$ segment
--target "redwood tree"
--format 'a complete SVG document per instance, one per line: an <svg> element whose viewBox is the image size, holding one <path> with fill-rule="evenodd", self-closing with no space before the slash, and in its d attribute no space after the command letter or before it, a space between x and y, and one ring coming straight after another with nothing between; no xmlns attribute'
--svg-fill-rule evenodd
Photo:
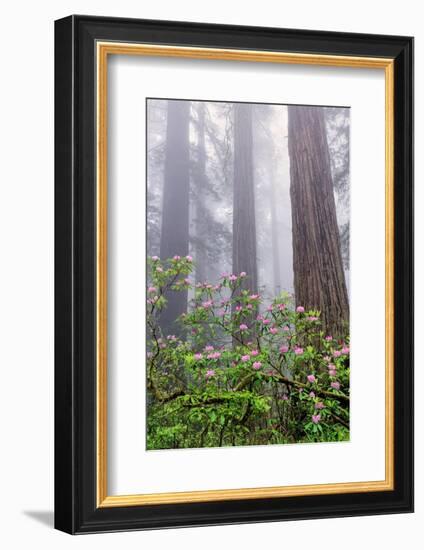
<svg viewBox="0 0 424 550"><path fill-rule="evenodd" d="M189 127L190 101L168 101L164 175L164 182L160 247L160 255L161 259L171 258L176 255L185 256L189 251L189 174L190 170L189 157ZM160 322L165 333L175 331L173 324L176 318L187 310L187 291L173 292L169 291L166 295L168 304L162 314Z"/></svg>
<svg viewBox="0 0 424 550"><path fill-rule="evenodd" d="M321 311L324 329L337 337L346 332L349 320L349 304L341 256L339 231L338 227L324 115L324 110L318 107L288 106L288 142L290 161L290 186L292 217L294 285L296 303L310 309L317 309Z"/></svg>
<svg viewBox="0 0 424 550"><path fill-rule="evenodd" d="M206 243L207 239L206 224L207 213L204 201L207 186L206 167L205 123L205 102L199 102L197 106L197 162L193 172L195 203L195 263L196 261L195 271L196 283L204 282L206 278L207 258L207 252Z"/></svg>
<svg viewBox="0 0 424 550"><path fill-rule="evenodd" d="M256 292L258 284L257 279L256 231L255 216L253 165L252 113L252 105L239 103L234 105L234 174L233 197L233 252L232 267L235 274L246 272L248 276L243 283L244 287Z"/></svg>

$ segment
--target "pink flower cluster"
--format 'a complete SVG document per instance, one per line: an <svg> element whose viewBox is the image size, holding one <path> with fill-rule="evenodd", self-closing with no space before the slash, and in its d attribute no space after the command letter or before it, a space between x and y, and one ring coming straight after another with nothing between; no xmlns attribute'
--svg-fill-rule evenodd
<svg viewBox="0 0 424 550"><path fill-rule="evenodd" d="M328 366L328 372L329 376L336 376L336 365L331 363Z"/></svg>
<svg viewBox="0 0 424 550"><path fill-rule="evenodd" d="M318 424L319 423L321 419L321 415L319 414L315 414L317 415L312 415L312 421L314 424Z"/></svg>

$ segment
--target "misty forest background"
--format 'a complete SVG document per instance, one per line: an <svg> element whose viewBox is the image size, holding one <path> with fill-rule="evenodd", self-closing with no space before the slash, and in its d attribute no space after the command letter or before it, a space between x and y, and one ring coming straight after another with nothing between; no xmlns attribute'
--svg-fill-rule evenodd
<svg viewBox="0 0 424 550"><path fill-rule="evenodd" d="M147 255L163 258L191 254L195 261L194 275L196 282L217 281L221 273L246 271L251 277L251 290L263 292L270 297L284 291L292 293L296 290L297 302L327 312L329 328L339 323L337 316L347 321L346 291L339 289L341 296L336 295L336 288L349 285L349 109L337 107L316 107L165 100L148 100L148 172ZM181 294L171 302L163 316L163 325L171 326L177 316L187 309L187 295ZM309 173L313 181L313 196L303 181L303 173ZM333 279L335 288L324 288L325 279ZM317 288L310 282L318 278ZM308 158L301 155L308 148ZM326 227L329 235L323 234Z"/></svg>
<svg viewBox="0 0 424 550"><path fill-rule="evenodd" d="M316 313L307 319L318 320L314 338L308 342L316 355L314 364L317 385L321 363L334 350L322 349L332 340L345 350L349 335L349 134L350 114L348 108L149 99L147 105L147 254L165 263L175 258L189 258L192 267L179 265L180 273L187 276L184 288L167 287L158 274L149 275L149 283L161 287L160 307L151 306L155 325L148 337L156 345L167 338L179 338L181 348L188 345L178 320L195 309L198 289L207 284L216 286L225 274L248 274L234 289L224 281L232 297L245 291L261 298L254 311L263 312L266 303L290 303L295 316L297 309ZM166 409L169 418L171 403L177 411L183 397L201 390L193 375L181 372L159 392L160 377L169 372L163 365L170 360L161 358L154 352L156 364L150 367L150 414ZM175 426L186 423L177 414L172 422L154 421L150 428L150 448L243 444L223 435L218 443L213 436L213 423L208 415L210 441L196 439L184 445L191 436ZM288 350L306 349L305 330L299 317L283 320L274 316L271 320L276 333L279 328L295 330ZM279 373L296 380L296 369L306 377L312 363L303 356L303 367L290 367ZM319 437L325 415L318 411L310 425ZM249 350L245 340L239 339L239 355L228 364L233 367ZM282 422L281 415L277 430L284 433L291 442L289 420ZM211 408L206 397L193 408L211 413ZM334 411L327 419L335 423L349 412ZM278 398L290 396L290 382L282 385ZM237 415L233 413L231 421L219 419L226 426L237 423ZM234 318L230 318L232 329L232 354L235 348ZM200 358L202 350L197 343L190 351ZM192 430L203 431L198 415L198 426L193 422ZM318 386L311 393L316 409ZM330 369L332 376L325 383L340 384L333 381L336 371ZM319 401L321 407L330 410L332 404ZM260 393L263 398L269 391L261 385ZM336 398L335 409L346 396L346 387L343 398ZM217 371L209 368L209 383ZM255 338L259 331L252 325L251 332ZM298 420L307 413L297 411ZM317 337L328 343L319 346ZM269 353L265 361L273 366ZM340 424L348 429L347 418ZM331 367L339 366L332 357ZM211 383L202 390L210 392ZM267 420L275 415L267 411ZM234 301L231 311L238 305Z"/></svg>

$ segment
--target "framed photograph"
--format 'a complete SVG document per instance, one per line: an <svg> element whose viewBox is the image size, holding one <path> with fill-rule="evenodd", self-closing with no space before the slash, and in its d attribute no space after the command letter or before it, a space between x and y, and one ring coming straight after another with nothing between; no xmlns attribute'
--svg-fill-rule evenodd
<svg viewBox="0 0 424 550"><path fill-rule="evenodd" d="M72 534L111 531L405 512L413 511L413 128L413 38L404 37L77 16L70 16L55 23L55 527Z"/></svg>

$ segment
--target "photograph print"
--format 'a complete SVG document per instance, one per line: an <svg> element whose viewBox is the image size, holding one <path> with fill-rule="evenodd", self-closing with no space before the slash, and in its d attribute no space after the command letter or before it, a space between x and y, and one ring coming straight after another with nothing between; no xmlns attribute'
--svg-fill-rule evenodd
<svg viewBox="0 0 424 550"><path fill-rule="evenodd" d="M350 110L346 107L247 103L150 98L146 100L147 194L146 366L147 450L334 442L349 441L349 382L350 376L349 287L350 260L349 255L350 214L349 148Z"/></svg>

